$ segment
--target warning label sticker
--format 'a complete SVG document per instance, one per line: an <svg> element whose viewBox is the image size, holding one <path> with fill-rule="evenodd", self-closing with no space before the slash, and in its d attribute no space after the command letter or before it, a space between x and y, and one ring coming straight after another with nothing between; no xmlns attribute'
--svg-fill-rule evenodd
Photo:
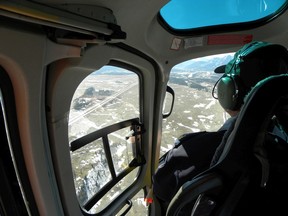
<svg viewBox="0 0 288 216"><path fill-rule="evenodd" d="M184 39L184 49L187 49L192 47L203 46L204 41L204 37L200 36L202 37L196 37Z"/></svg>
<svg viewBox="0 0 288 216"><path fill-rule="evenodd" d="M182 42L182 39L178 38L173 38L173 40L170 48L173 50L179 50Z"/></svg>
<svg viewBox="0 0 288 216"><path fill-rule="evenodd" d="M249 34L233 34L229 35L212 35L208 36L207 43L209 45L214 45L231 44L245 44L251 42L253 38L253 35Z"/></svg>

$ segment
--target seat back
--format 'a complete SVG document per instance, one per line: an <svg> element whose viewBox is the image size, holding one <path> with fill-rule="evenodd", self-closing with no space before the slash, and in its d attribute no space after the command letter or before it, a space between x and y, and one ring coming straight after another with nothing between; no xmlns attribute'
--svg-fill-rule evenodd
<svg viewBox="0 0 288 216"><path fill-rule="evenodd" d="M186 205L194 205L191 215L239 215L248 214L255 210L256 213L262 212L264 214L269 215L276 208L266 208L265 202L271 202L270 196L272 196L277 189L272 183L277 185L279 174L271 168L280 169L273 166L275 154L272 159L270 152L274 150L274 154L281 152L276 150L274 145L276 138L268 132L271 125L271 119L275 115L286 100L288 93L288 74L283 74L269 77L258 83L251 91L248 95L235 123L233 130L226 132L230 133L218 158L210 168L183 185L174 197L169 205L166 215L178 215ZM288 148L287 144L284 140L280 146L287 152ZM287 164L282 170L288 169L288 160L283 156L284 164ZM277 206L281 204L280 199L273 203ZM264 204L265 208L258 209ZM260 201L256 201L258 197ZM273 141L272 145L270 141Z"/></svg>

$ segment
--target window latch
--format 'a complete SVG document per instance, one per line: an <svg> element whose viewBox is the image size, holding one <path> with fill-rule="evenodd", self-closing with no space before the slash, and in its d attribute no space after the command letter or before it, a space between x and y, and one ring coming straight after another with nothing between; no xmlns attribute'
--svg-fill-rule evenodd
<svg viewBox="0 0 288 216"><path fill-rule="evenodd" d="M127 140L131 143L132 147L133 155L134 159L130 162L129 167L133 167L140 166L146 163L146 161L142 151L141 140L141 136L145 131L143 124L137 123L139 124L133 124L130 131L126 137L126 141Z"/></svg>

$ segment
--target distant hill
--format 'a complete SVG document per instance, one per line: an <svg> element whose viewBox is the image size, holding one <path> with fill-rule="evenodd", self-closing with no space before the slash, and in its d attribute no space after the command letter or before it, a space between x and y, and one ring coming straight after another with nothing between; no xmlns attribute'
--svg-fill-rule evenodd
<svg viewBox="0 0 288 216"><path fill-rule="evenodd" d="M234 53L229 53L227 54L216 55L190 60L182 63L175 66L172 70L170 75L169 82L175 84L182 85L199 90L209 91L210 88L213 87L221 75L214 73L214 69L219 66L226 64L233 59Z"/></svg>
<svg viewBox="0 0 288 216"><path fill-rule="evenodd" d="M107 65L107 66L102 67L100 70L92 72L96 75L124 75L131 74L131 71L118 67L112 66Z"/></svg>
<svg viewBox="0 0 288 216"><path fill-rule="evenodd" d="M222 65L227 64L231 59L232 61L234 53L229 53L229 54L222 55L224 54L219 55L215 55L201 58L193 59L179 64L175 66L172 70L174 73L186 71L186 72L189 71L191 72L196 71L214 71L215 68Z"/></svg>
<svg viewBox="0 0 288 216"><path fill-rule="evenodd" d="M228 63L233 57L234 53L230 53L223 55L223 54L204 57L186 61L175 66L172 70L173 73L189 72L208 71L214 71L215 68L224 64ZM101 74L110 75L126 75L132 72L129 71L118 67L110 66L106 66L104 67L103 67L99 70L94 72L95 75L103 75Z"/></svg>

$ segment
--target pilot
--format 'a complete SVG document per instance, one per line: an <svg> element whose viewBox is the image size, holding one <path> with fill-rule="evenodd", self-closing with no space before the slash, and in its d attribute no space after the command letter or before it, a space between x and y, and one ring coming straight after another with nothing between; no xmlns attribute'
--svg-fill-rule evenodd
<svg viewBox="0 0 288 216"><path fill-rule="evenodd" d="M223 73L223 75L216 83L213 89L212 95L219 100L220 104L227 113L231 116L218 131L212 132L203 131L196 133L184 134L174 143L174 147L161 157L159 161L159 165L153 177L153 191L155 196L162 206L164 215L170 201L184 183L190 180L196 175L205 170L217 160L221 148L216 149L220 144L225 133L236 119L243 103L246 95L256 83L263 79L272 75L287 73L288 69L288 53L286 48L281 45L255 41L245 45L241 49L235 53L234 58L228 64L216 68L214 73ZM287 141L287 135L283 130L273 128L273 133ZM214 92L217 92L217 96L214 96Z"/></svg>

